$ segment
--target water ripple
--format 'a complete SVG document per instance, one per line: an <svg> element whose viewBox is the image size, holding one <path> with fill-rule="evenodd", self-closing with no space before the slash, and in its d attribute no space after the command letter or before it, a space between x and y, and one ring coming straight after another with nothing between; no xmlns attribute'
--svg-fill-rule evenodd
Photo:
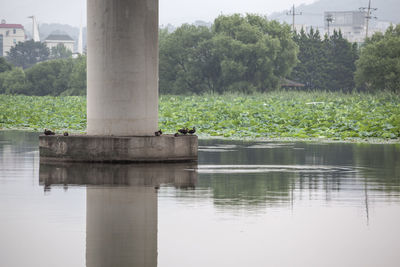
<svg viewBox="0 0 400 267"><path fill-rule="evenodd" d="M342 172L340 173L347 172L345 173L353 172L357 172L356 168L337 166L310 165L309 165L199 165L197 171L199 173L259 173L278 172L313 173Z"/></svg>

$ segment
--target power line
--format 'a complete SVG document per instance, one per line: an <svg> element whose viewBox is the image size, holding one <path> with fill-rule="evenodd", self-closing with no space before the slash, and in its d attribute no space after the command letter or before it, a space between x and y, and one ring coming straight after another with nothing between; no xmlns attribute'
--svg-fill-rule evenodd
<svg viewBox="0 0 400 267"><path fill-rule="evenodd" d="M371 0L369 0L369 2L368 7L362 7L358 10L363 11L367 11L366 20L366 38L368 38L369 22L370 19L376 19L378 18L374 16L373 18L372 13L372 12L377 10L377 8L372 8L371 5Z"/></svg>
<svg viewBox="0 0 400 267"><path fill-rule="evenodd" d="M302 15L302 12L296 13L295 10L295 6L294 3L291 11L286 13L287 15L291 15L292 17L292 23L293 33L295 30L295 16L300 15Z"/></svg>

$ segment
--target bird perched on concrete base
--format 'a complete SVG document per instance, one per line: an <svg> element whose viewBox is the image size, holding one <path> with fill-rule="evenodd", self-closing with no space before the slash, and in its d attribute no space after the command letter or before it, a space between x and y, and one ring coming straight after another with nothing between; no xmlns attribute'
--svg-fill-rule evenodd
<svg viewBox="0 0 400 267"><path fill-rule="evenodd" d="M181 128L183 129L179 129L178 132L185 135L188 133L188 128Z"/></svg>
<svg viewBox="0 0 400 267"><path fill-rule="evenodd" d="M159 136L163 134L162 133L161 129L159 130L156 132L155 131L155 136Z"/></svg>
<svg viewBox="0 0 400 267"><path fill-rule="evenodd" d="M63 135L65 136L69 136L68 132L64 132Z"/></svg>
<svg viewBox="0 0 400 267"><path fill-rule="evenodd" d="M45 129L44 132L45 135L55 135L55 132L51 131L52 130Z"/></svg>
<svg viewBox="0 0 400 267"><path fill-rule="evenodd" d="M197 131L196 130L194 126L192 129L188 131L189 134L193 134Z"/></svg>
<svg viewBox="0 0 400 267"><path fill-rule="evenodd" d="M178 137L179 135L179 133L175 133L174 136L174 137Z"/></svg>

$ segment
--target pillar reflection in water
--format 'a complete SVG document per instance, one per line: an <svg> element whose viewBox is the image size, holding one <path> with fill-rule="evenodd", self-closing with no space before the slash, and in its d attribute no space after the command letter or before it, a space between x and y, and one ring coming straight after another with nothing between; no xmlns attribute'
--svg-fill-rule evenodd
<svg viewBox="0 0 400 267"><path fill-rule="evenodd" d="M136 165L92 164L40 163L40 182L46 190L50 190L53 185L61 185L65 187L86 185L87 190L86 247L86 267L121 266L140 266L153 267L157 266L157 191L161 184L171 184L177 187L193 187L197 179L196 165L190 164L158 164Z"/></svg>
<svg viewBox="0 0 400 267"><path fill-rule="evenodd" d="M157 196L154 188L150 187L142 187L138 186L124 187L100 188L89 186L87 189L87 226L86 239L87 243L86 254L87 267L104 266L157 266Z"/></svg>

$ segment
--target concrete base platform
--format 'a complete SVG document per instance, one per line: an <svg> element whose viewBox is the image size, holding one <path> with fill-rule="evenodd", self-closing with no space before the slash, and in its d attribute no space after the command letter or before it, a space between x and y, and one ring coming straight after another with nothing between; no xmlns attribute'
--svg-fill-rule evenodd
<svg viewBox="0 0 400 267"><path fill-rule="evenodd" d="M49 136L41 135L39 138L39 148L41 161L91 162L186 162L197 161L198 151L198 140L197 136L193 135L180 136L176 137L172 135L150 136L105 136L73 135L67 136L59 135Z"/></svg>

